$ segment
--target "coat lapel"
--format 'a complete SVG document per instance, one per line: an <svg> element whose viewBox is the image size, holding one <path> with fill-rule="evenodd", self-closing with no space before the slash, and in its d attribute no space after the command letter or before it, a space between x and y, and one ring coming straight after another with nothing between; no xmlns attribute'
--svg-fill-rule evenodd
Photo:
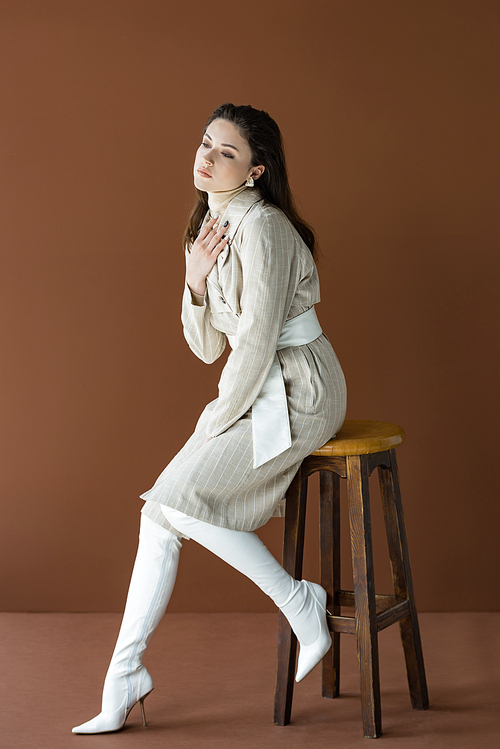
<svg viewBox="0 0 500 749"><path fill-rule="evenodd" d="M255 188L251 188L240 193L230 201L221 219L223 224L227 219L229 222L228 232L229 240L226 246L217 259L217 265L220 269L225 262L229 254L231 245L240 226L243 219L246 215L256 203L262 200L259 190Z"/></svg>
<svg viewBox="0 0 500 749"><path fill-rule="evenodd" d="M219 281L219 272L227 261L232 243L243 219L256 203L262 200L259 190L254 188L243 191L233 198L228 205L221 219L223 224L227 219L229 222L228 232L229 240L224 249L218 256L216 263L208 275L207 279L216 290L218 295L222 296L222 291ZM208 219L208 212L203 222L205 223Z"/></svg>

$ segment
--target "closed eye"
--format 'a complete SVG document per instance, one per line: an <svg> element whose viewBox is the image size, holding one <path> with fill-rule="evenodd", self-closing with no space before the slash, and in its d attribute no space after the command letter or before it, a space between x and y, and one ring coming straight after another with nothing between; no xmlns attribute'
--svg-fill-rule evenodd
<svg viewBox="0 0 500 749"><path fill-rule="evenodd" d="M222 154L225 158L234 159L234 155L228 152L221 152L221 156ZM203 141L201 145L206 148L210 148L212 147L211 144L207 143L208 142Z"/></svg>

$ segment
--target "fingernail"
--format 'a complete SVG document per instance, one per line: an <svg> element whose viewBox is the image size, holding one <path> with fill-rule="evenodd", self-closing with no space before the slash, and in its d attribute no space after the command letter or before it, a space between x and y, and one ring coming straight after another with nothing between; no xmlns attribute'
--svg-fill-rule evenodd
<svg viewBox="0 0 500 749"><path fill-rule="evenodd" d="M229 223L227 220L224 224L224 227L227 227Z"/></svg>
<svg viewBox="0 0 500 749"><path fill-rule="evenodd" d="M225 239L226 237L226 235L224 234L221 239Z"/></svg>
<svg viewBox="0 0 500 749"><path fill-rule="evenodd" d="M214 219L217 219L219 217L219 213L218 213L214 215Z"/></svg>

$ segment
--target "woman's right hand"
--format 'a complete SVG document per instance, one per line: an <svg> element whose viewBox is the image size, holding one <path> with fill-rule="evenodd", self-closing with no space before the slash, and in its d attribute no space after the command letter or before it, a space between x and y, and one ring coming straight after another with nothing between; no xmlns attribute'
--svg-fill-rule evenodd
<svg viewBox="0 0 500 749"><path fill-rule="evenodd" d="M192 292L203 297L206 290L206 278L215 264L218 256L227 244L229 238L225 236L228 224L227 220L222 227L217 227L218 216L209 220L201 230L188 255L186 274L186 282Z"/></svg>

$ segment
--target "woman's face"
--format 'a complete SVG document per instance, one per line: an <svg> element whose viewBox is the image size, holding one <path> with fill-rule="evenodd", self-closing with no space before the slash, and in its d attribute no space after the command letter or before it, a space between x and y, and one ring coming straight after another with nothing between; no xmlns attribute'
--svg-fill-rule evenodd
<svg viewBox="0 0 500 749"><path fill-rule="evenodd" d="M196 153L194 168L194 186L204 192L219 192L231 190L243 185L251 175L256 180L264 170L263 166L252 167L250 147L235 125L223 119L216 119L210 124L205 132L202 142Z"/></svg>

